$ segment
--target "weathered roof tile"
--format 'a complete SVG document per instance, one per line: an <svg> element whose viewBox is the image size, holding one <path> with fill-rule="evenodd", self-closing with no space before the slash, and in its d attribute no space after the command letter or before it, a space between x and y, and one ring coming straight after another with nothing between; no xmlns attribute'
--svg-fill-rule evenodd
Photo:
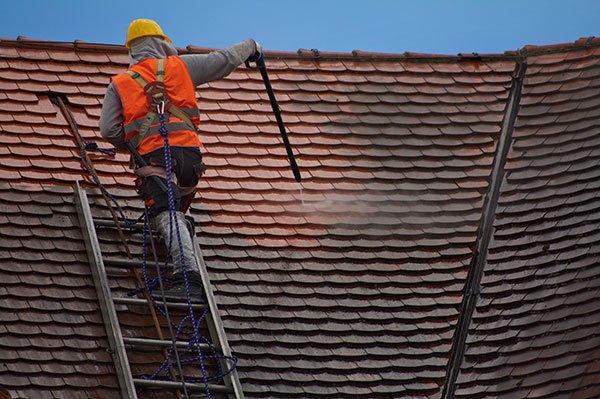
<svg viewBox="0 0 600 399"><path fill-rule="evenodd" d="M463 374L468 373L468 379L460 378L456 396L460 398L473 398L476 392L494 391L498 397L554 397L561 392L572 391L567 397L577 397L589 391L589 385L581 382L590 372L590 361L582 358L590 348L598 348L597 340L576 315L595 315L594 329L598 327L598 287L597 270L590 261L594 256L589 249L596 241L593 225L582 225L572 210L573 206L588 204L597 196L596 189L578 183L589 166L593 168L595 155L581 150L587 146L567 131L569 124L582 120L587 114L575 111L584 107L580 95L590 83L580 74L567 72L576 70L580 66L568 61L574 53L584 58L584 66L598 65L600 60L578 51L528 57L528 64L544 66L529 68L526 75L513 144L506 167L508 171L502 190L512 194L501 197L502 206L498 208L495 227L481 292L482 298L471 326L465 359L468 369L463 365ZM572 91L573 96L562 98L560 106L553 106L556 100L552 93L559 91ZM502 362L487 364L482 360L497 352L502 352ZM559 180L564 192L550 189L548 178ZM510 224L503 221L510 215L532 214L533 209L541 211L533 217L512 216ZM577 133L588 134L595 129L593 124L579 129ZM501 256L499 251L508 248L519 249ZM576 342L567 337L574 332L579 333ZM493 327L488 320L503 321ZM576 244L582 239L583 247ZM573 194L583 192L583 196ZM533 244L550 242L544 245Z"/></svg>
<svg viewBox="0 0 600 399"><path fill-rule="evenodd" d="M241 68L225 80L199 88L205 161L213 170L206 173L191 212L199 226L201 241L231 344L239 359L239 369L247 397L303 398L365 396L376 398L403 397L440 397L461 300L515 64L513 55L486 59L413 55L346 55L305 52L266 59L304 179L301 186L294 183L258 71ZM597 196L595 149L597 54L566 48L553 55L527 55L531 65L526 80L479 303L471 330L457 397L543 397L561 389L592 398L594 383L575 383L581 378L595 379L592 332L597 323L598 270L593 264L596 217L584 217ZM0 370L0 382L24 398L41 389L64 398L87 387L99 397L117 397L117 388L85 252L69 188L75 180L88 180L66 121L48 98L48 90L64 95L86 139L100 139L96 128L101 102L110 75L123 71L129 62L125 52L108 49L86 50L76 45L41 46L0 42L0 94L4 92L0 131L0 173L5 181L18 180L18 185L0 185L0 277L5 283L0 293L0 357L11 366ZM101 179L121 201L128 201L128 213L141 211L124 156L93 159ZM131 312L122 315L125 334L155 336L149 317ZM151 372L163 356L157 352L131 353L134 373ZM100 236L105 253L115 255L122 251L110 234ZM122 293L135 286L131 279L118 279L112 288ZM544 357L542 369L530 367L537 357ZM504 361L486 363L498 353Z"/></svg>

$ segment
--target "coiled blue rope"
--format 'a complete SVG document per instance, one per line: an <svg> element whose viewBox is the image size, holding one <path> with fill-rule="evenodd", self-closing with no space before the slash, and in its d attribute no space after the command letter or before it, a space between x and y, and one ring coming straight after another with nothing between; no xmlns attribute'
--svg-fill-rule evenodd
<svg viewBox="0 0 600 399"><path fill-rule="evenodd" d="M175 228L181 256L180 260L184 277L189 313L176 326L174 335L177 342L184 335L193 335L193 339L189 341L189 351L197 351L197 358L182 359L181 364L190 365L198 361L207 398L213 398L208 385L208 381L223 378L234 370L237 365L237 357L218 355L215 346L200 334L200 323L206 316L207 310L203 311L198 318L194 315L190 293L189 284L179 229L179 225L175 222ZM106 188L102 183L87 157L87 151L97 151L105 155L114 156L116 152L114 149L103 149L98 147L97 143L83 141L83 145L80 149L80 157L83 167L89 174L93 182L115 206L125 228L131 228L143 219L144 223L143 232L143 271L144 287L127 293L131 296L136 295L145 290L150 293L159 285L159 279L165 280L166 261L158 276L151 279L148 272L148 239L150 235L149 219L147 210L136 219L126 217L123 209L117 200ZM175 197L172 185L172 160L164 112L159 115L160 127L160 132L164 140L165 160L166 165L165 176L167 181L170 218L170 241L168 245L169 253L172 244L173 222L176 218ZM165 372L170 373L174 365L172 357L176 349L173 344L167 352L166 358L152 375L143 375L142 378L151 379L157 379ZM215 359L219 372L215 375L209 377L205 364L207 359ZM207 344L212 352L211 356L201 353L200 343ZM156 309L164 316L167 310L165 306L155 303ZM229 365L228 369L223 371L218 360L226 360ZM197 382L198 378L191 378L190 381ZM191 329L185 326L191 321Z"/></svg>
<svg viewBox="0 0 600 399"><path fill-rule="evenodd" d="M159 122L159 132L163 138L163 146L165 162L165 175L167 187L167 194L169 213L169 243L168 248L170 254L170 249L172 245L173 231L173 223L175 226L175 230L179 252L179 262L184 279L184 284L188 306L188 313L189 319L192 325L193 339L188 342L196 348L198 360L207 398L212 399L212 394L209 389L204 355L198 344L201 342L199 329L200 325L194 314L190 292L187 265L185 259L179 226L177 222L177 212L172 178L173 172L173 164L169 141L168 131L166 127L166 117L163 111L158 114Z"/></svg>
<svg viewBox="0 0 600 399"><path fill-rule="evenodd" d="M181 364L188 365L197 364L201 373L201 378L188 378L189 381L199 381L203 383L205 396L210 399L214 398L207 382L223 378L234 370L237 365L237 358L218 354L215 346L200 333L201 322L206 318L207 308L198 315L194 313L190 291L190 284L187 273L188 266L184 255L180 229L177 220L177 212L173 184L173 162L166 125L166 115L159 111L159 132L163 138L163 146L165 162L165 177L167 184L167 193L169 216L169 240L167 247L169 254L173 243L173 233L175 233L179 250L179 260L184 279L184 285L188 307L188 314L180 320L177 325L173 325L175 332L175 342L185 335L192 338L188 340L188 350L197 355L186 358L181 357ZM151 280L147 268L147 240L149 235L148 222L148 216L144 220L143 271L145 290L151 293L159 284L159 278L164 280L164 271L166 267L166 263L158 276ZM164 360L154 373L150 375L144 375L143 378L150 379L160 379L164 373L170 373L173 366L172 356L177 349L174 345L171 345ZM208 359L214 359L219 371L214 375L209 375L206 365ZM206 344L210 350L210 354L203 353L200 344ZM156 304L157 311L164 315L167 310L162 306ZM222 369L220 360L225 360L228 365L227 370ZM130 295L139 293L138 289L130 293Z"/></svg>

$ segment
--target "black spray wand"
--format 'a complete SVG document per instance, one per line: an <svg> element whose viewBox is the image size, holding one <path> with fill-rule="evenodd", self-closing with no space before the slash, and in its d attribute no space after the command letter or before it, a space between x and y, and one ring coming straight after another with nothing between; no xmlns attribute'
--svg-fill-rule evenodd
<svg viewBox="0 0 600 399"><path fill-rule="evenodd" d="M296 182L301 182L301 175L288 137L278 104L271 85L266 68L263 56L261 54L255 61L263 79L267 92L280 132L290 163ZM249 62L246 62L246 66L250 68Z"/></svg>

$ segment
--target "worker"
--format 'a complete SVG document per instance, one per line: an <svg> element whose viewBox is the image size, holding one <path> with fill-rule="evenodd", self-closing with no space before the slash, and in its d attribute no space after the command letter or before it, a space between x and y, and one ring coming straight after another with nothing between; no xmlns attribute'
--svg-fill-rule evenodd
<svg viewBox="0 0 600 399"><path fill-rule="evenodd" d="M201 143L196 128L199 118L195 94L195 87L204 83L223 78L245 61L255 61L262 56L262 48L256 41L249 39L223 50L219 50L206 54L188 54L179 56L170 39L155 21L147 19L136 19L129 24L125 45L129 50L130 64L128 72L114 76L105 95L99 123L101 135L119 149L123 149L125 142L131 142L149 167L145 168L136 167L137 173L136 188L148 208L151 221L167 244L171 242L170 253L174 266L171 284L167 291L167 297L183 298L187 296L184 286L184 266L186 271L191 296L197 298L203 295L202 283L190 233L186 226L185 214L194 197L198 180L205 169L200 148ZM173 163L172 167L178 186L174 185L176 208L176 222L179 227L184 264L180 264L181 256L174 225L172 231L169 227L170 215L167 194L160 185L160 181L166 184L165 169L164 142L159 130L158 109L162 107L168 117L166 124Z"/></svg>

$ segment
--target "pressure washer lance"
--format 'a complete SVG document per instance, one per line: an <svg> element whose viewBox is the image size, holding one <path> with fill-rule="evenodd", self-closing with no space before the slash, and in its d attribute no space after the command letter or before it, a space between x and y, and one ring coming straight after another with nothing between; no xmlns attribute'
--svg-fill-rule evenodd
<svg viewBox="0 0 600 399"><path fill-rule="evenodd" d="M255 61L263 79L266 90L276 119L278 124L281 136L283 140L293 173L295 179L299 184L301 181L301 175L290 143L286 131L279 107L272 88L268 75L263 55L261 54ZM251 69L250 62L246 61L246 66Z"/></svg>
<svg viewBox="0 0 600 399"><path fill-rule="evenodd" d="M260 72L274 113L289 160L295 180L299 183L301 182L301 176L285 127L281 114L281 112L276 99L269 79L263 55L261 54L255 61ZM148 165L130 142L126 142L125 145L127 149L132 155L138 166L142 167ZM164 184L157 176L151 176L151 178L155 179L159 187L166 193L167 188ZM251 69L250 62L246 61L246 66Z"/></svg>

